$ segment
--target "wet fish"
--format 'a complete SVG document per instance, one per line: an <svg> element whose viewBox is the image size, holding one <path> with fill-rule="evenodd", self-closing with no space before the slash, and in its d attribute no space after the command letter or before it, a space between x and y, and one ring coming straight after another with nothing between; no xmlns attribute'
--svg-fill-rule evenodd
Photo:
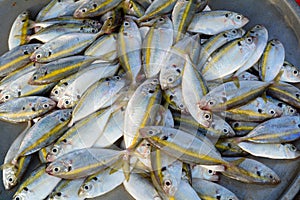
<svg viewBox="0 0 300 200"><path fill-rule="evenodd" d="M56 104L55 102L50 99L45 97L35 96L30 96L28 97L24 97L11 100L0 105L0 120L16 123L20 122L29 121L33 119L46 113L55 108Z"/></svg>
<svg viewBox="0 0 300 200"><path fill-rule="evenodd" d="M23 45L27 43L26 37L30 34L30 30L29 29L31 21L29 18L29 11L25 10L27 11L25 11L18 15L11 27L11 28L8 40L8 46L9 50L10 50L18 46L19 46Z"/></svg>
<svg viewBox="0 0 300 200"><path fill-rule="evenodd" d="M195 15L188 28L188 31L210 35L214 35L227 30L240 28L247 24L249 21L249 19L241 14L230 11L216 10L214 11L205 11L195 14Z"/></svg>
<svg viewBox="0 0 300 200"><path fill-rule="evenodd" d="M299 83L300 81L300 73L299 68L298 68L289 62L288 61L284 61L284 63L281 68L281 69L283 72L280 78L280 81L291 83Z"/></svg>

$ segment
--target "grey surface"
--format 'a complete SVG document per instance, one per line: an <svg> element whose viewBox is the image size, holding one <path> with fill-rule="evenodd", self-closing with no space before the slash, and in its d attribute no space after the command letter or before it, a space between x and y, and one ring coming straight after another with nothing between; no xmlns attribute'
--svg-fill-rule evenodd
<svg viewBox="0 0 300 200"><path fill-rule="evenodd" d="M266 26L269 31L270 39L275 38L279 39L284 45L286 50L286 59L300 67L300 16L300 9L294 1L280 0L210 0L210 4L213 9L227 9L239 12L249 17L250 23L245 27L247 29L256 24L262 24ZM300 159L289 161L280 160L260 159L255 158L273 169L281 178L282 182L276 186L245 184L232 180L222 176L220 183L224 185L242 199L268 200L281 199L292 199L299 190L300 184ZM47 0L0 0L1 37L0 44L0 55L7 51L7 39L10 27L17 15L27 8L32 12L32 18L39 9L49 1ZM0 151L1 159L0 164L2 164L6 152L12 142L25 126L25 124L18 125L6 123L0 121L0 131L1 141ZM131 199L129 194L125 192L122 186L98 199ZM5 191L1 182L0 185L0 200L10 199L17 187L10 191ZM31 164L27 174L38 165L37 161ZM300 148L300 142L297 142L297 147ZM2 171L0 174L2 183Z"/></svg>

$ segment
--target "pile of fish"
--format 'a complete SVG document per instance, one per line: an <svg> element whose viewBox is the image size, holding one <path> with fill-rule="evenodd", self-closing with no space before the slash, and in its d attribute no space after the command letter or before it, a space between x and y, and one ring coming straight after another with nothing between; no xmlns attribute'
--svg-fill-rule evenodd
<svg viewBox="0 0 300 200"><path fill-rule="evenodd" d="M286 60L284 47L279 40L269 38L267 29L262 25L257 25L246 31L241 28L249 22L248 18L239 13L223 10L209 10L206 0L53 0L39 12L33 22L28 11L21 13L15 20L11 28L8 42L9 50L0 57L0 120L15 123L27 122L28 126L15 140L8 151L2 166L4 187L8 190L19 184L13 200L36 199L79 199L92 198L105 194L123 184L127 192L135 199L219 199L237 199L236 195L217 183L220 174L248 184L280 184L280 178L270 167L245 156L250 155L272 159L295 159L300 157L300 151L291 143L300 138L300 90L294 84L300 82L300 70ZM20 181L34 153L39 154L40 164L26 180Z"/></svg>

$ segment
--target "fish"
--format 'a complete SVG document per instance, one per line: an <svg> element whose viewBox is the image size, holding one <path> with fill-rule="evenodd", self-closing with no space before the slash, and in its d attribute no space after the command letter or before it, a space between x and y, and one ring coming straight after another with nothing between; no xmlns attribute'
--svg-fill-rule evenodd
<svg viewBox="0 0 300 200"><path fill-rule="evenodd" d="M59 81L63 78L64 78L77 72L82 68L85 68L91 65L98 58L94 57L77 55L79 56L72 56L64 58L59 59L45 64L38 68L29 80L28 83L34 85L40 85L47 84Z"/></svg>
<svg viewBox="0 0 300 200"><path fill-rule="evenodd" d="M65 179L74 179L83 178L87 176L91 175L108 167L116 162L120 161L125 154L127 154L127 151L121 151L109 149L93 148L86 148L80 149L65 154L49 164L44 171L48 174L55 177L59 177Z"/></svg>
<svg viewBox="0 0 300 200"><path fill-rule="evenodd" d="M3 163L2 173L2 177L4 188L7 190L9 190L16 186L20 181L25 171L26 171L31 159L31 156L27 156L20 159L17 165L13 165L12 162L13 158L18 151L20 145L26 133L30 128L31 126L31 122L28 122L26 127L17 137L13 142L8 150L5 155Z"/></svg>
<svg viewBox="0 0 300 200"><path fill-rule="evenodd" d="M216 52L215 51L203 66L202 71L201 71L204 78L208 81L210 81L222 78L228 75L233 73L244 65L254 52L255 52L258 41L256 37L245 37L232 41L221 48Z"/></svg>
<svg viewBox="0 0 300 200"><path fill-rule="evenodd" d="M252 155L260 157L268 158L273 159L295 159L299 157L300 157L300 151L294 145L289 143L281 144L263 144L248 142L239 142L238 145L241 148L245 151Z"/></svg>
<svg viewBox="0 0 300 200"><path fill-rule="evenodd" d="M134 173L132 174L131 175L129 181L124 180L123 184L127 192L135 199L145 199L162 200L162 199L159 194L155 188L152 184L150 180L143 178L140 174Z"/></svg>
<svg viewBox="0 0 300 200"><path fill-rule="evenodd" d="M135 91L129 100L125 111L124 128L124 132L123 134L126 148L136 144L138 140L139 136L139 128L143 127L145 126L150 114L150 111L154 105L161 103L162 93L160 87L158 78L153 77L153 78L148 79L139 86Z"/></svg>
<svg viewBox="0 0 300 200"><path fill-rule="evenodd" d="M30 155L38 151L42 148L47 146L54 142L56 139L60 137L67 128L66 126L70 119L71 115L71 110L59 110L51 113L44 117L36 123L27 131L13 160L16 163L20 156L25 156Z"/></svg>
<svg viewBox="0 0 300 200"><path fill-rule="evenodd" d="M192 0L188 1L182 0L178 0L175 5L172 12L172 20L174 27L174 41L175 43L179 41L187 31L188 27L192 20L196 11L197 5L197 0Z"/></svg>
<svg viewBox="0 0 300 200"><path fill-rule="evenodd" d="M142 53L143 67L146 77L148 78L156 76L160 71L160 70L162 63L161 57L164 57L167 52L172 45L173 43L173 27L172 22L167 16L163 16L159 18L158 18L154 24L152 26L146 35L143 41L142 46Z"/></svg>
<svg viewBox="0 0 300 200"><path fill-rule="evenodd" d="M227 30L241 28L249 22L248 18L238 13L230 11L220 10L216 10L212 11L205 11L195 14L188 28L188 31L193 32L200 33L208 35L214 35Z"/></svg>
<svg viewBox="0 0 300 200"><path fill-rule="evenodd" d="M252 36L257 38L256 50L253 53L249 59L249 60L246 61L241 68L240 68L235 72L234 76L238 76L239 75L243 72L247 70L253 66L254 64L258 62L262 55L267 45L268 39L269 36L268 31L263 25L259 24L251 28L251 30L247 32L246 36Z"/></svg>
<svg viewBox="0 0 300 200"><path fill-rule="evenodd" d="M227 43L233 40L240 38L245 34L245 30L241 29L230 29L230 30L222 32L208 39L202 46L201 53L200 51L199 59L197 63L197 68L202 70L203 66L212 54L214 52L219 48L226 44Z"/></svg>
<svg viewBox="0 0 300 200"><path fill-rule="evenodd" d="M237 180L243 182L247 183L266 184L276 185L280 183L281 181L278 175L270 168L262 163L259 162L253 159L247 158L225 158L226 160L236 164L240 169L237 174L237 171L230 168L221 173L226 176Z"/></svg>
<svg viewBox="0 0 300 200"><path fill-rule="evenodd" d="M299 109L300 107L300 89L291 84L281 82L274 84L267 88L267 94L290 105L290 106L294 106L294 107Z"/></svg>
<svg viewBox="0 0 300 200"><path fill-rule="evenodd" d="M248 153L239 147L234 140L235 139L229 138L221 138L216 142L215 146L221 154L223 156L231 156L229 157L236 156L244 156L248 155Z"/></svg>
<svg viewBox="0 0 300 200"><path fill-rule="evenodd" d="M39 48L34 51L30 57L30 60L34 62L43 63L54 61L60 58L68 57L81 52L95 40L100 36L103 34L99 32L94 34L92 33L68 33L57 37L57 38L53 39L46 43L41 45Z"/></svg>
<svg viewBox="0 0 300 200"><path fill-rule="evenodd" d="M262 123L257 126L245 136L240 138L236 138L236 141L240 142L241 141L247 141L255 143L284 143L294 141L300 138L300 120L299 116L283 116L285 117L281 117L268 120Z"/></svg>
<svg viewBox="0 0 300 200"><path fill-rule="evenodd" d="M279 73L283 64L284 64L285 56L285 50L283 45L279 40L275 39L269 41L259 63L259 72L260 78L264 81L269 82L275 79L275 78Z"/></svg>
<svg viewBox="0 0 300 200"><path fill-rule="evenodd" d="M138 19L139 22L145 21L149 19L151 19L155 17L163 15L168 13L171 12L177 1L178 0L154 0L146 10L143 16Z"/></svg>
<svg viewBox="0 0 300 200"><path fill-rule="evenodd" d="M300 81L300 73L299 68L298 68L291 63L287 61L284 61L283 65L281 67L281 71L283 71L283 72L280 78L280 81L291 83L299 83Z"/></svg>
<svg viewBox="0 0 300 200"><path fill-rule="evenodd" d="M140 3L142 2L136 2L132 0L125 0L123 4L123 8L124 8L126 14L129 15L133 16L138 17L138 18L143 16L145 13L145 9Z"/></svg>
<svg viewBox="0 0 300 200"><path fill-rule="evenodd" d="M187 109L193 118L201 125L205 127L209 127L211 125L212 119L212 113L209 111L201 109L198 105L198 104L202 98L202 97L208 93L208 89L205 81L201 74L195 69L188 56L186 56L186 61L182 77L182 93L183 99Z"/></svg>
<svg viewBox="0 0 300 200"><path fill-rule="evenodd" d="M239 86L238 88L234 81L230 81L220 85L209 92L209 93L202 97L198 104L200 109L215 111L221 111L226 110L243 105L247 102L254 99L262 94L269 87L271 83L259 81L239 81Z"/></svg>
<svg viewBox="0 0 300 200"><path fill-rule="evenodd" d="M69 199L76 200L84 200L84 198L80 196L79 197L78 191L80 187L84 180L84 178L80 178L82 179L68 180L61 180L56 186L52 192L50 193L48 198L46 199L49 200Z"/></svg>
<svg viewBox="0 0 300 200"><path fill-rule="evenodd" d="M269 101L265 101L263 98L259 97L255 99L244 105L243 106L231 109L221 112L222 116L232 120L236 120L258 122L263 121L281 116L283 112L282 109L273 103Z"/></svg>
<svg viewBox="0 0 300 200"><path fill-rule="evenodd" d="M219 180L219 176L218 176L217 172L211 169L206 168L201 165L192 165L191 168L191 173L192 179L201 179L211 181L217 181Z"/></svg>
<svg viewBox="0 0 300 200"><path fill-rule="evenodd" d="M45 172L45 165L41 165L31 173L29 177L21 184L13 196L13 199L16 200L20 199L24 200L28 200L33 198L36 199L43 199L47 197L59 182L60 182L61 178L56 177L49 175Z"/></svg>
<svg viewBox="0 0 300 200"><path fill-rule="evenodd" d="M38 49L41 45L42 44L24 44L26 45L18 46L8 51L2 55L1 54L0 61L0 77L2 77L7 75L10 73L23 67L29 63L30 63L30 57L32 53Z"/></svg>
<svg viewBox="0 0 300 200"><path fill-rule="evenodd" d="M111 169L112 168L107 168L94 174L86 178L82 184L81 185L78 191L78 196L85 199L86 198L92 198L103 195L113 190L118 186L122 184L125 180L125 179L124 175L122 171L117 171L111 174L110 175Z"/></svg>
<svg viewBox="0 0 300 200"><path fill-rule="evenodd" d="M98 29L91 26L79 24L75 23L76 24L69 23L67 24L54 24L40 30L34 34L27 37L26 39L29 41L34 40L34 39L40 41L44 43L46 43L59 36L64 34L76 32L87 33L96 33L99 31Z"/></svg>
<svg viewBox="0 0 300 200"><path fill-rule="evenodd" d="M46 6L41 9L37 15L35 20L38 22L40 22L55 18L64 16L68 16L73 15L74 11L86 0L75 0L77 1L71 0L53 0L46 5Z"/></svg>
<svg viewBox="0 0 300 200"><path fill-rule="evenodd" d="M197 193L196 192L193 188L188 182L187 180L183 179L182 179L180 183L179 188L176 193L174 197L179 200L187 200L185 199L194 200L201 200Z"/></svg>
<svg viewBox="0 0 300 200"><path fill-rule="evenodd" d="M192 186L198 194L199 195L201 199L216 199L214 200L221 199L225 199L238 200L237 196L232 192L224 187L216 183L209 181L200 179L196 178L198 179L193 179Z"/></svg>
<svg viewBox="0 0 300 200"><path fill-rule="evenodd" d="M90 86L104 78L108 78L114 75L119 67L119 65L117 64L112 64L104 62L105 63L98 63L92 64L86 68L79 71L75 74L74 75L73 80L68 81L68 85L65 86L60 92L58 99L57 107L62 108L70 108L74 107L82 96ZM56 96L59 94L55 94Z"/></svg>
<svg viewBox="0 0 300 200"><path fill-rule="evenodd" d="M11 100L2 104L0 104L0 120L3 120L8 122L17 123L22 122L29 121L46 113L54 109L56 105L56 103L52 100L48 98L39 96L31 96L27 97L23 97Z"/></svg>
<svg viewBox="0 0 300 200"><path fill-rule="evenodd" d="M117 52L121 66L122 66L132 81L132 84L135 85L139 80L138 76L142 66L141 50L142 44L141 35L138 28L137 24L131 19L127 17L123 23L120 30L118 34L117 43Z"/></svg>
<svg viewBox="0 0 300 200"><path fill-rule="evenodd" d="M23 45L27 43L26 37L31 33L29 28L31 23L32 23L29 17L29 11L25 10L17 16L11 27L11 28L8 39L8 49L11 50L16 47L19 46Z"/></svg>
<svg viewBox="0 0 300 200"><path fill-rule="evenodd" d="M222 164L227 165L228 163L221 158L221 156L212 143L208 140L203 140L190 134L180 130L176 129L159 126L147 126L139 130L142 137L149 141L151 144L165 152L169 155L174 157L184 162L189 163L211 165L218 164Z"/></svg>
<svg viewBox="0 0 300 200"><path fill-rule="evenodd" d="M108 107L114 103L120 96L123 88L125 87L126 83L126 79L122 76L113 76L115 77L102 79L95 83L90 87L88 89L82 96L74 108L72 115L71 121L68 126L70 127L71 126L76 122L93 113L100 109ZM86 101L90 102L90 104L85 104Z"/></svg>
<svg viewBox="0 0 300 200"><path fill-rule="evenodd" d="M73 16L76 18L81 18L94 17L102 15L108 11L112 10L113 9L119 5L122 1L123 0L94 0L90 1L84 1L74 12Z"/></svg>
<svg viewBox="0 0 300 200"><path fill-rule="evenodd" d="M97 57L102 60L107 61L115 61L117 58L117 35L113 33L113 34L108 35L104 35L99 38L93 43L84 51L84 55Z"/></svg>

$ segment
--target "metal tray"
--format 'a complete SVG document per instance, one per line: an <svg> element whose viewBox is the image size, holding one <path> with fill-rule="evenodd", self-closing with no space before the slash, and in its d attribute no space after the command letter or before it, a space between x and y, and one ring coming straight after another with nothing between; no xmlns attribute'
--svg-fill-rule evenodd
<svg viewBox="0 0 300 200"><path fill-rule="evenodd" d="M270 39L275 38L279 39L285 46L287 60L300 67L300 7L292 0L210 0L209 4L212 9L225 9L239 12L248 17L250 21L246 28L247 29L256 24L262 24L266 26L269 32ZM300 188L300 159L287 161L283 160L275 160L255 158L273 169L281 178L281 183L275 186L248 184L241 183L222 176L220 183L235 193L241 199L254 200L273 200L277 199L290 200L295 197ZM27 9L31 10L32 16L36 15L38 10L50 0L0 0L0 9L1 29L0 34L1 38L0 43L0 55L7 51L7 39L11 25L18 14ZM3 163L4 157L10 145L19 133L25 128L25 124L11 124L0 121L0 165ZM103 196L95 199L133 199L124 189L123 186L119 186L118 188ZM0 185L0 199L11 199L17 187L10 191L5 191L1 182ZM38 165L37 159L34 160L25 176L28 176L30 171ZM295 145L300 148L299 140ZM0 172L1 181L2 183L2 172Z"/></svg>

